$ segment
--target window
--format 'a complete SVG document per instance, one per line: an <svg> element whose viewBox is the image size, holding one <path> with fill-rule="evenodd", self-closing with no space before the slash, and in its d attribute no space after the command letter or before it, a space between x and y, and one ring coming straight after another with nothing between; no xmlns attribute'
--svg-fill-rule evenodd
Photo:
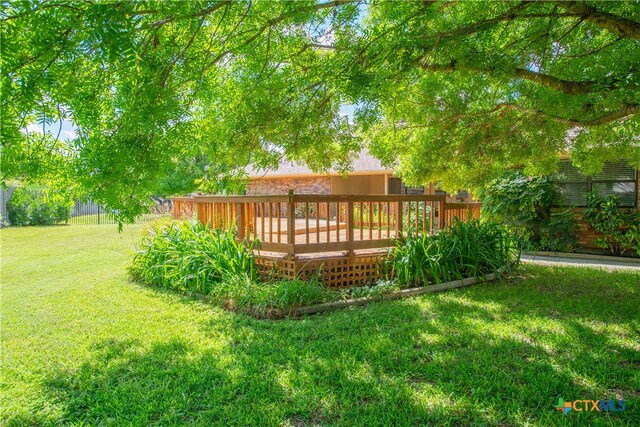
<svg viewBox="0 0 640 427"><path fill-rule="evenodd" d="M424 194L424 186L416 187L408 187L398 178L388 178L388 194Z"/></svg>
<svg viewBox="0 0 640 427"><path fill-rule="evenodd" d="M405 186L404 182L401 181L401 194L420 195L424 194L424 186L414 187L409 187Z"/></svg>
<svg viewBox="0 0 640 427"><path fill-rule="evenodd" d="M558 181L561 193L563 197L563 205L572 206L586 206L588 192L595 191L598 195L606 197L611 194L615 194L619 197L621 206L626 207L634 207L637 203L637 173L635 169L623 163L606 163L601 172L593 176L587 176L582 174L577 168L573 166L569 160L562 160L560 166L560 172L561 176Z"/></svg>

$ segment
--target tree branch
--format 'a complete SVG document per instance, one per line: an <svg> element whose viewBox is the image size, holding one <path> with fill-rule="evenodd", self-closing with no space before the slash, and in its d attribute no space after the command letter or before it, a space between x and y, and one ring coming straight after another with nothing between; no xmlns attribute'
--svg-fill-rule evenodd
<svg viewBox="0 0 640 427"><path fill-rule="evenodd" d="M599 27L613 32L622 38L629 38L640 39L640 23L636 21L609 13L601 11L583 1L554 1L553 3L571 13L579 14L582 18Z"/></svg>
<svg viewBox="0 0 640 427"><path fill-rule="evenodd" d="M157 21L151 24L152 27L159 27L165 24L173 22L177 20L199 17L204 17L229 4L231 0L223 0L209 7L185 16L175 17L170 16L166 18Z"/></svg>
<svg viewBox="0 0 640 427"><path fill-rule="evenodd" d="M515 68L511 72L505 71L507 75L511 74L514 77L531 81L569 95L582 94L586 94L601 91L603 87L611 90L615 89L615 82L602 83L595 81L575 81L565 80L551 75L522 68ZM449 64L431 64L420 62L419 65L423 70L438 72L454 72L460 70L491 75L496 73L496 68L484 68L472 65L459 65L456 60L452 60ZM600 83L600 87L596 86Z"/></svg>
<svg viewBox="0 0 640 427"><path fill-rule="evenodd" d="M568 118L562 117L544 112L544 111L522 106L514 103L501 103L487 112L488 115L501 109L515 110L524 112L530 114L546 117L555 122L563 123L575 126L596 126L608 123L634 115L640 112L640 104L631 104L622 109L597 118L584 120Z"/></svg>

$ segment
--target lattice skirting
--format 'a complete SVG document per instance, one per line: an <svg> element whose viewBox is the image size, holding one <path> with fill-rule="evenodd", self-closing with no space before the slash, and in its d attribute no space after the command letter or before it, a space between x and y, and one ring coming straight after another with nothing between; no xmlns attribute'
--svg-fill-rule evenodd
<svg viewBox="0 0 640 427"><path fill-rule="evenodd" d="M263 256L256 256L256 262L262 275L278 278L292 278L299 277L307 280L311 275L319 273L320 279L329 288L341 288L353 286L361 286L374 282L383 276L381 267L385 257L382 253L362 255L306 259L291 259Z"/></svg>

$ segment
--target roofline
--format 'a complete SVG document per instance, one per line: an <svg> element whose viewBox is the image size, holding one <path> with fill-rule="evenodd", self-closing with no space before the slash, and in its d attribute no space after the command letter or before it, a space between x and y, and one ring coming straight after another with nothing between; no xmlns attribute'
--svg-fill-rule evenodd
<svg viewBox="0 0 640 427"><path fill-rule="evenodd" d="M343 174L336 172L331 172L326 174L320 173L307 173L285 174L270 175L266 174L262 175L251 175L248 177L252 180L263 179L297 178L327 177L334 177L343 176ZM393 170L387 169L388 170L364 171L355 171L347 173L347 176L354 176L377 175L393 175Z"/></svg>

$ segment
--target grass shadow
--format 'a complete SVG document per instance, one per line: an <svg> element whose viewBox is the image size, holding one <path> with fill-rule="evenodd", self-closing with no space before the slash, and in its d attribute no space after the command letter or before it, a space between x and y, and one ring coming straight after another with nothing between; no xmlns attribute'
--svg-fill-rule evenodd
<svg viewBox="0 0 640 427"><path fill-rule="evenodd" d="M231 313L196 324L202 341L170 340L163 342L108 340L95 344L90 359L77 370L54 373L46 382L47 392L62 411L61 420L73 424L305 425L584 425L630 425L640 417L637 370L638 366L637 313L628 311L638 304L637 292L627 292L627 301L617 301L630 285L613 280L608 292L596 299L587 296L596 286L577 275L578 285L587 287L586 292L555 284L568 271L560 269L523 269L528 281L504 281L401 301L374 303L368 306L294 320L271 322ZM567 400L584 399L625 398L628 410L617 413L581 412L566 417L554 409L558 397ZM40 420L14 418L9 425ZM612 303L617 314L607 319ZM598 280L601 273L590 273L591 281Z"/></svg>

